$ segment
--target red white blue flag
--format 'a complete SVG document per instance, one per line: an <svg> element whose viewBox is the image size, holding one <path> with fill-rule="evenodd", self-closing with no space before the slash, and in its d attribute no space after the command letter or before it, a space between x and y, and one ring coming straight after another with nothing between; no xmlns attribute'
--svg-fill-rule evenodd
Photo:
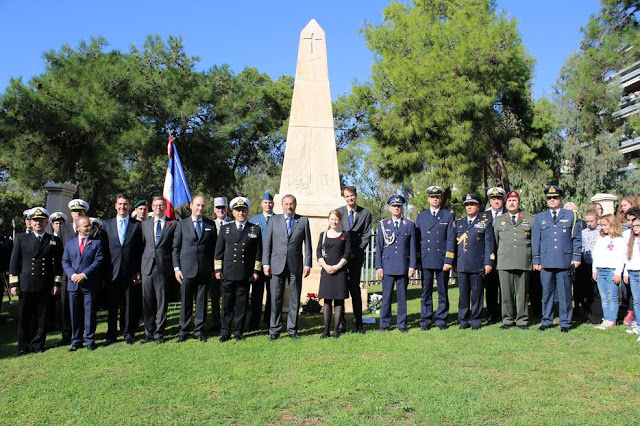
<svg viewBox="0 0 640 426"><path fill-rule="evenodd" d="M165 216L171 219L175 219L175 209L181 205L186 203L190 203L192 199L181 162L176 148L173 143L173 138L170 134L168 145L168 154L169 158L167 170L165 178L163 193L163 197L166 201L166 205Z"/></svg>

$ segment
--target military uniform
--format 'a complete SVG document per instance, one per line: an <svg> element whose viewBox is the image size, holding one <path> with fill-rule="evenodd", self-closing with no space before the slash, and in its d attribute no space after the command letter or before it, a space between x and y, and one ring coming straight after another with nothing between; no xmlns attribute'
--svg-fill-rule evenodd
<svg viewBox="0 0 640 426"><path fill-rule="evenodd" d="M433 313L433 278L437 280L438 305L435 315L436 325L441 328L446 326L449 310L448 285L449 271L445 272L443 268L445 264L452 265L454 261L455 240L454 215L448 210L441 207L436 211L431 208L421 211L418 215L416 221L416 230L419 243L420 262L422 269L422 287L420 324L423 329L431 326ZM440 187L430 187L426 189L428 194L442 197L444 189Z"/></svg>
<svg viewBox="0 0 640 426"><path fill-rule="evenodd" d="M380 330L386 330L390 327L392 296L394 287L397 283L397 328L402 331L407 331L407 318L406 291L408 284L408 275L409 269L415 270L417 264L416 255L416 241L415 222L400 217L397 222L392 219L386 219L379 222L376 245L376 266L378 270L382 269L384 275L382 281L383 292L380 319ZM406 202L402 196L392 196L387 203L391 205L402 205Z"/></svg>
<svg viewBox="0 0 640 426"><path fill-rule="evenodd" d="M515 325L524 327L528 326L528 289L532 266L532 255L531 242L534 216L527 213L519 212L515 214L515 224L513 215L508 212L497 217L494 223L494 232L497 249L497 269L499 273L502 298L501 303L502 321L504 325L509 326Z"/></svg>
<svg viewBox="0 0 640 426"><path fill-rule="evenodd" d="M237 339L243 336L248 298L248 290L254 274L258 274L262 269L262 239L260 226L246 221L242 223L234 221L221 226L221 231L216 243L215 258L215 273L222 273L222 307L221 338L227 338L233 333ZM248 200L244 199L239 200L235 199L231 202L232 209L248 205ZM241 225L243 230L238 230Z"/></svg>
<svg viewBox="0 0 640 426"><path fill-rule="evenodd" d="M476 329L480 328L482 322L481 317L483 302L484 279L486 265L493 266L495 262L493 229L489 219L485 215L477 214L469 224L469 219L466 215L455 223L457 243L456 263L460 293L459 304L459 320L461 329L470 327ZM466 194L464 205L474 202L479 204L478 198L473 194Z"/></svg>
<svg viewBox="0 0 640 426"><path fill-rule="evenodd" d="M40 352L44 350L46 334L46 323L48 302L54 286L60 288L62 281L62 267L61 262L63 251L63 245L61 239L45 232L37 237L33 231L16 235L9 265L10 281L11 288L19 288L18 319L18 343L19 355L31 351ZM39 207L32 209L31 218L36 219L48 218L48 212L43 208Z"/></svg>
<svg viewBox="0 0 640 426"><path fill-rule="evenodd" d="M560 326L563 331L567 331L571 326L573 308L572 310L571 278L569 274L572 262L581 262L581 226L574 211L557 208L555 220L551 210L545 210L535 216L532 239L532 257L533 265L541 265L542 269L540 275L543 292L541 330L553 326L553 312L554 292L557 287L558 295ZM546 189L547 196L553 193L562 195L562 191L554 185Z"/></svg>

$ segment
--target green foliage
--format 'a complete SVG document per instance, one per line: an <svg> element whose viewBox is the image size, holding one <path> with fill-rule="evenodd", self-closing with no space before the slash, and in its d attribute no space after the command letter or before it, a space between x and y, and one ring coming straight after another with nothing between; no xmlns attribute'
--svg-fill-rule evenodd
<svg viewBox="0 0 640 426"><path fill-rule="evenodd" d="M428 182L449 188L455 186L461 194L478 188L499 184L509 188L509 165L528 167L536 161L541 145L536 142L541 136L533 125L533 106L530 96L530 83L534 61L524 50L515 22L496 12L494 2L489 0L464 1L434 0L419 0L410 5L392 1L384 11L384 23L378 26L366 25L363 30L367 44L376 57L370 82L354 88L353 103L359 103L365 111L380 175L406 184L412 175L424 173Z"/></svg>
<svg viewBox="0 0 640 426"><path fill-rule="evenodd" d="M13 80L0 98L0 168L10 180L30 191L38 190L47 181L72 181L79 185L78 195L90 201L92 215L112 214L112 197L118 192L126 192L134 199L149 198L162 192L167 161L166 146L169 131L174 135L192 193L201 192L211 196L223 194L233 196L242 191L245 179L257 168L263 173L265 163L274 164L281 157L293 83L292 77L283 76L275 81L251 67L235 75L227 66L213 67L207 72L193 71L198 58L186 55L180 38L170 37L165 43L157 36L150 36L141 50L132 45L130 53L106 50L107 42L102 38L93 38L90 43L81 42L76 50L68 46L44 54L47 64L45 72L25 85L21 80Z"/></svg>
<svg viewBox="0 0 640 426"><path fill-rule="evenodd" d="M599 192L627 193L637 188L638 172L620 174L619 169L628 163L618 149L621 140L637 136L638 116L628 121L618 119L612 114L620 108L619 102L622 95L619 79L615 73L640 59L638 23L639 1L603 0L600 12L592 17L583 29L584 35L580 51L567 58L556 87L558 92L556 99L562 133L557 136L557 143L560 147L557 152L563 171L560 181L579 204L585 205L591 196Z"/></svg>

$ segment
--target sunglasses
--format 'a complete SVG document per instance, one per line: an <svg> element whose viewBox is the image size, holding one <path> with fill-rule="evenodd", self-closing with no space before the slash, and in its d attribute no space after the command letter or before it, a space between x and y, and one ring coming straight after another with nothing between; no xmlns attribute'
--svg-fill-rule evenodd
<svg viewBox="0 0 640 426"><path fill-rule="evenodd" d="M560 198L559 196L549 196L548 195L547 200L556 200Z"/></svg>

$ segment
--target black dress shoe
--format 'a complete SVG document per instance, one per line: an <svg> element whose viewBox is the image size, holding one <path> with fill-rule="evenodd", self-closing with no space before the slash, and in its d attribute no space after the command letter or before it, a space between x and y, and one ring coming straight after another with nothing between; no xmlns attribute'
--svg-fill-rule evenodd
<svg viewBox="0 0 640 426"><path fill-rule="evenodd" d="M296 333L291 333L293 334L289 334L289 337L294 340L296 340L300 339L299 335Z"/></svg>
<svg viewBox="0 0 640 426"><path fill-rule="evenodd" d="M270 341L274 341L278 339L279 337L279 335L277 334L271 334L269 337Z"/></svg>
<svg viewBox="0 0 640 426"><path fill-rule="evenodd" d="M462 324L458 327L461 329L467 329L471 327L470 324L466 323L467 324Z"/></svg>
<svg viewBox="0 0 640 426"><path fill-rule="evenodd" d="M523 330L528 330L529 328L529 326L527 325L520 325L517 327Z"/></svg>
<svg viewBox="0 0 640 426"><path fill-rule="evenodd" d="M500 329L505 330L510 328L514 326L510 324L504 324L500 326Z"/></svg>
<svg viewBox="0 0 640 426"><path fill-rule="evenodd" d="M59 347L71 345L71 341L67 339L62 339L58 344Z"/></svg>
<svg viewBox="0 0 640 426"><path fill-rule="evenodd" d="M201 342L207 342L208 339L203 335L201 335L196 338Z"/></svg>
<svg viewBox="0 0 640 426"><path fill-rule="evenodd" d="M69 352L74 352L82 348L80 347L82 346L77 345L73 345L69 348Z"/></svg>
<svg viewBox="0 0 640 426"><path fill-rule="evenodd" d="M114 338L107 338L104 345L106 346L116 343L116 339Z"/></svg>
<svg viewBox="0 0 640 426"><path fill-rule="evenodd" d="M27 354L27 351L23 349L20 349L18 352L18 356L22 356Z"/></svg>
<svg viewBox="0 0 640 426"><path fill-rule="evenodd" d="M97 347L95 343L90 343L92 344L88 344L87 347L88 350L93 351L97 349Z"/></svg>
<svg viewBox="0 0 640 426"><path fill-rule="evenodd" d="M223 335L225 336L221 336L219 339L220 342L226 342L231 340L231 336L227 335Z"/></svg>
<svg viewBox="0 0 640 426"><path fill-rule="evenodd" d="M177 341L180 343L184 342L188 339L187 335L180 335Z"/></svg>
<svg viewBox="0 0 640 426"><path fill-rule="evenodd" d="M361 327L357 329L356 332L357 333L361 334L365 334L366 332L366 330L362 327Z"/></svg>
<svg viewBox="0 0 640 426"><path fill-rule="evenodd" d="M161 337L159 337L155 339L156 344L164 344L165 342L163 338Z"/></svg>
<svg viewBox="0 0 640 426"><path fill-rule="evenodd" d="M46 350L46 348L39 348L33 351L36 353L44 353Z"/></svg>
<svg viewBox="0 0 640 426"><path fill-rule="evenodd" d="M319 338L323 339L327 339L329 336L330 335L326 333L322 333L321 337Z"/></svg>
<svg viewBox="0 0 640 426"><path fill-rule="evenodd" d="M144 344L148 343L154 340L151 337L145 336L145 338L139 343Z"/></svg>
<svg viewBox="0 0 640 426"><path fill-rule="evenodd" d="M384 332L391 330L388 328L390 327L381 327L380 326L379 331Z"/></svg>
<svg viewBox="0 0 640 426"><path fill-rule="evenodd" d="M470 328L474 331L476 331L480 329L482 327L480 326L473 326Z"/></svg>
<svg viewBox="0 0 640 426"><path fill-rule="evenodd" d="M334 336L333 334L334 339L337 339L343 334L339 332L334 332Z"/></svg>
<svg viewBox="0 0 640 426"><path fill-rule="evenodd" d="M542 325L537 329L540 331L544 331L552 327L549 326L543 325Z"/></svg>
<svg viewBox="0 0 640 426"><path fill-rule="evenodd" d="M438 327L441 330L445 330L449 327L445 324L438 324L437 328Z"/></svg>
<svg viewBox="0 0 640 426"><path fill-rule="evenodd" d="M421 325L421 331L426 331L430 329L431 327L431 325Z"/></svg>
<svg viewBox="0 0 640 426"><path fill-rule="evenodd" d="M408 333L408 329L406 328L399 328L399 331L402 333Z"/></svg>
<svg viewBox="0 0 640 426"><path fill-rule="evenodd" d="M570 328L568 327L561 327L560 331L563 333L568 333Z"/></svg>
<svg viewBox="0 0 640 426"><path fill-rule="evenodd" d="M126 344L128 345L132 345L136 342L135 341L133 337L127 337L126 340Z"/></svg>

